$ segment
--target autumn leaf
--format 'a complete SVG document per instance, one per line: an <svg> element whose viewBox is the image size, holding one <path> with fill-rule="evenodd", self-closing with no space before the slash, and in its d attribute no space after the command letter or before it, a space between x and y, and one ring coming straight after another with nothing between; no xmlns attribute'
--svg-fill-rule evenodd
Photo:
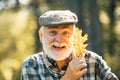
<svg viewBox="0 0 120 80"><path fill-rule="evenodd" d="M71 40L71 43L73 43L72 47L73 49L73 53L74 53L79 57L83 56L84 53L85 55L86 49L86 48L88 44L85 44L85 43L88 39L88 34L84 34L86 35L82 36L82 30L78 28L76 28L75 35L74 39Z"/></svg>

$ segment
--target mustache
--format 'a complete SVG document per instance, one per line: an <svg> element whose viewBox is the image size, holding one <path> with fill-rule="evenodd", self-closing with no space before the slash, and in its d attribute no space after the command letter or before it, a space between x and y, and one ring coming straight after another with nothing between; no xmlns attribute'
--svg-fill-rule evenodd
<svg viewBox="0 0 120 80"><path fill-rule="evenodd" d="M60 47L64 47L62 46L68 47L70 46L65 43L54 42L50 44L49 47L55 46Z"/></svg>

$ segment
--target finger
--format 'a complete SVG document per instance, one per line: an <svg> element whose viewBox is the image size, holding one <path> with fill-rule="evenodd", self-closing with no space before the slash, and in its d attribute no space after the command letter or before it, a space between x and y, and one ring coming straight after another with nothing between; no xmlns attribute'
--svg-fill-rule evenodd
<svg viewBox="0 0 120 80"><path fill-rule="evenodd" d="M77 57L80 59L86 60L85 59L82 55L82 57Z"/></svg>
<svg viewBox="0 0 120 80"><path fill-rule="evenodd" d="M84 60L79 60L79 64L86 63L86 61Z"/></svg>
<svg viewBox="0 0 120 80"><path fill-rule="evenodd" d="M78 72L78 75L82 76L83 75L87 73L87 68L85 68L81 70Z"/></svg>
<svg viewBox="0 0 120 80"><path fill-rule="evenodd" d="M78 61L79 60L84 60L85 62L85 58L83 57L81 57L77 58L79 57L76 58L74 59Z"/></svg>
<svg viewBox="0 0 120 80"><path fill-rule="evenodd" d="M70 63L72 65L78 66L79 65L83 63L87 63L86 62L84 58L77 58L73 59Z"/></svg>
<svg viewBox="0 0 120 80"><path fill-rule="evenodd" d="M81 63L83 64L79 64L77 67L77 71L79 71L87 67L87 64L85 63Z"/></svg>
<svg viewBox="0 0 120 80"><path fill-rule="evenodd" d="M86 63L85 59L83 58L77 58L76 63L79 64Z"/></svg>

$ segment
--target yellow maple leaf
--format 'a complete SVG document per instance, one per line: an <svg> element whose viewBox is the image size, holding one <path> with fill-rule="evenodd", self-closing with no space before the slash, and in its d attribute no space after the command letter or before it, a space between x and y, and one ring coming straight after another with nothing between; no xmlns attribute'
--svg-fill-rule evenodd
<svg viewBox="0 0 120 80"><path fill-rule="evenodd" d="M83 56L84 53L85 55L86 49L86 48L88 44L85 44L85 43L88 39L88 34L84 34L86 35L82 36L82 30L78 28L76 28L75 35L74 39L71 40L71 43L73 43L72 47L73 49L73 53L74 53L79 57Z"/></svg>

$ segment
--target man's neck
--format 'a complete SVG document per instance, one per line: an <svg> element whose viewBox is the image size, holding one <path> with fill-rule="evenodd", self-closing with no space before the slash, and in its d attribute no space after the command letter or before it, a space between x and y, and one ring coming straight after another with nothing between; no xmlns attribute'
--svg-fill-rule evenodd
<svg viewBox="0 0 120 80"><path fill-rule="evenodd" d="M66 60L61 60L63 61L56 61L57 64L59 69L61 69L64 65L66 62Z"/></svg>

